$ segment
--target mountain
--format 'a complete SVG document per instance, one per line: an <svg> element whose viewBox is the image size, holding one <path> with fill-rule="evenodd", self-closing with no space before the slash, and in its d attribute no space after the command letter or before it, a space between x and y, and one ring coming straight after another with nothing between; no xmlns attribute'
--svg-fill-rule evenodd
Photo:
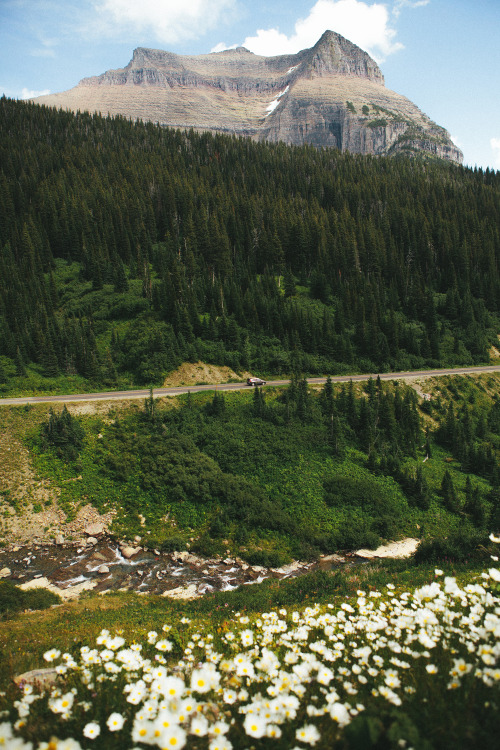
<svg viewBox="0 0 500 750"><path fill-rule="evenodd" d="M355 153L382 155L422 153L457 163L462 163L462 153L452 142L446 130L433 122L405 97L386 88L380 68L368 54L335 32L326 31L315 46L293 55L266 57L255 55L243 47L200 56L183 56L160 50L137 48L127 67L85 79L68 91L34 99L38 103L66 109L105 113L156 122L177 128L229 133L266 141L300 145L307 143L319 148L330 147Z"/></svg>

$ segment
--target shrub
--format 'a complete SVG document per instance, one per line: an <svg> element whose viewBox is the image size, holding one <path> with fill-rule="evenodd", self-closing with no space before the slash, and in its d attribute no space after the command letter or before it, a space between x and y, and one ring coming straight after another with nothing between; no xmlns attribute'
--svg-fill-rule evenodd
<svg viewBox="0 0 500 750"><path fill-rule="evenodd" d="M176 535L167 538L160 543L159 547L160 551L166 553L177 551L181 551L186 549L186 542L184 538L180 535Z"/></svg>
<svg viewBox="0 0 500 750"><path fill-rule="evenodd" d="M457 532L446 537L431 539L425 538L421 541L416 551L414 558L415 563L429 562L434 563L446 560L455 562L476 561L484 560L489 558L490 551L489 549L490 545L487 534L470 532L465 534Z"/></svg>
<svg viewBox="0 0 500 750"><path fill-rule="evenodd" d="M46 609L53 605L61 602L60 597L52 592L45 589L38 589L26 591L22 590L10 581L2 581L0 584L0 615L1 617L28 609Z"/></svg>
<svg viewBox="0 0 500 750"><path fill-rule="evenodd" d="M380 118L370 121L367 126L371 128L386 127L388 123L386 119L384 118Z"/></svg>
<svg viewBox="0 0 500 750"><path fill-rule="evenodd" d="M225 553L225 548L221 541L213 539L206 534L204 534L193 544L192 551L206 557L213 557L221 555Z"/></svg>
<svg viewBox="0 0 500 750"><path fill-rule="evenodd" d="M269 568L278 568L290 562L290 556L276 550L253 550L243 555L249 564L257 566L261 566Z"/></svg>

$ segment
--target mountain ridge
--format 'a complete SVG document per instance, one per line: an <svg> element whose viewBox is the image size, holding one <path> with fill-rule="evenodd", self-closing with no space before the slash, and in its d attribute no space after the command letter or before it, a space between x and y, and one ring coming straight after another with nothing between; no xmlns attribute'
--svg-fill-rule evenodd
<svg viewBox="0 0 500 750"><path fill-rule="evenodd" d="M378 65L369 55L347 39L332 31L326 31L314 46L294 54L267 57L256 55L243 47L205 55L185 56L166 51L138 47L125 67L82 79L76 87L65 92L35 98L35 102L72 110L85 110L140 119L178 128L235 134L272 142L282 141L291 145L310 144L320 148L331 147L344 151L377 155L395 154L401 152L426 154L457 163L462 163L462 153L452 142L446 130L433 122L405 97L386 88L383 75Z"/></svg>

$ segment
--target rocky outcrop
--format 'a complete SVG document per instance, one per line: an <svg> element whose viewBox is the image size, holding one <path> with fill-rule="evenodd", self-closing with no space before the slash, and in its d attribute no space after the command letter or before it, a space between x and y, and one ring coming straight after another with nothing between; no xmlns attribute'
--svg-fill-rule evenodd
<svg viewBox="0 0 500 750"><path fill-rule="evenodd" d="M357 153L374 154L420 153L460 163L463 157L445 130L434 123L406 98L386 88L380 68L366 52L336 33L327 30L314 47L292 55L269 57L255 55L243 47L218 53L196 56L181 56L166 51L137 48L127 67L82 80L74 89L58 94L40 97L33 101L67 109L95 111L157 122L163 125L248 136L254 139L300 145L305 143Z"/></svg>

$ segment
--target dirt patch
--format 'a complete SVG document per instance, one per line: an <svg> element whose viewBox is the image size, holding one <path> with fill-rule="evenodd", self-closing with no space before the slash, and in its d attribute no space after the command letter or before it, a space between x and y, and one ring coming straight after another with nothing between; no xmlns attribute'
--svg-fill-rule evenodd
<svg viewBox="0 0 500 750"><path fill-rule="evenodd" d="M167 377L163 383L163 387L170 387L203 384L215 384L226 383L232 381L244 381L252 375L246 371L237 373L230 368L225 366L219 366L207 364L200 361L195 363L185 363Z"/></svg>
<svg viewBox="0 0 500 750"><path fill-rule="evenodd" d="M425 400L428 395L428 382L425 391L424 387L421 381L416 378L409 378L404 380L406 384L415 390L419 397Z"/></svg>
<svg viewBox="0 0 500 750"><path fill-rule="evenodd" d="M26 417L15 410L2 412L0 424L0 541L20 545L33 542L39 543L55 539L60 536L77 541L85 538L84 527L94 523L103 523L106 529L110 524L113 516L109 513L102 517L90 504L80 508L72 522L66 523L66 514L59 505L60 489L47 480L39 478L32 465L28 449L22 444L21 435L24 429L20 422ZM40 409L38 413L29 412L32 426L45 417L46 409Z"/></svg>
<svg viewBox="0 0 500 750"><path fill-rule="evenodd" d="M52 488L49 482L38 480L31 464L28 451L15 436L12 429L4 423L0 432L0 536L4 541L23 542L43 537L45 530L58 527L64 521L64 513L57 506L58 492Z"/></svg>
<svg viewBox="0 0 500 750"><path fill-rule="evenodd" d="M139 400L135 397L128 399L121 399L99 400L80 402L70 402L66 403L66 407L71 414L76 416L97 415L102 415L105 419L111 409L116 410L130 409L132 404Z"/></svg>
<svg viewBox="0 0 500 750"><path fill-rule="evenodd" d="M497 347L493 346L491 346L489 352L489 357L491 362L494 363L500 361L500 351Z"/></svg>

